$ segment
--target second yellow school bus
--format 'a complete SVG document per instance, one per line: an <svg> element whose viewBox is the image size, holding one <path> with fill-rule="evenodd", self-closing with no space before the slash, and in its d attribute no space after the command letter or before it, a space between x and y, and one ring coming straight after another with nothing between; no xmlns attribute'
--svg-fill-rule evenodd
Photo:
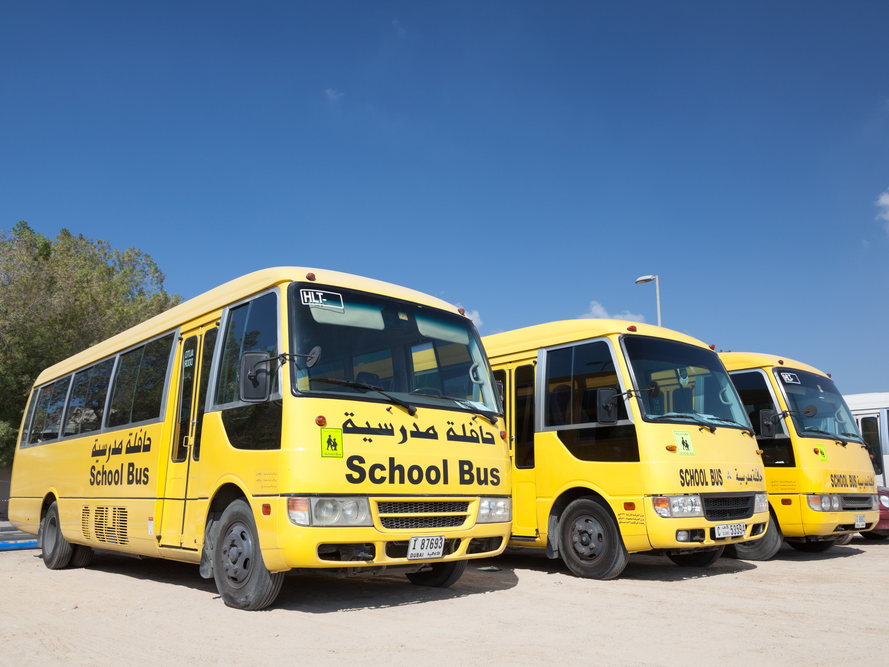
<svg viewBox="0 0 889 667"><path fill-rule="evenodd" d="M859 432L853 415L830 377L812 366L773 355L749 353L721 353L721 357L740 395L750 419L756 429L766 473L766 483L772 516L767 534L758 543L735 545L734 550L739 559L760 560L771 558L785 541L795 549L808 552L822 552L832 547L838 538L851 533L871 530L879 519L878 498L869 450Z"/></svg>
<svg viewBox="0 0 889 667"><path fill-rule="evenodd" d="M619 575L632 552L658 551L682 566L706 566L716 561L726 545L762 537L768 521L763 465L741 403L718 356L699 340L660 327L615 320L588 319L548 323L483 338L497 380L505 385L507 429L512 453L514 515L510 546L544 548L551 558L561 557L576 576L606 579Z"/></svg>
<svg viewBox="0 0 889 667"><path fill-rule="evenodd" d="M200 564L201 576L213 578L226 605L259 610L274 601L286 572L313 568L352 574L400 567L414 584L449 587L463 573L467 560L501 553L512 521L507 445L498 423L500 408L489 365L472 322L454 306L420 293L383 282L325 270L277 268L251 274L206 293L48 369L37 378L23 422L12 471L10 519L17 528L39 536L45 564L51 569L86 565L97 548Z"/></svg>

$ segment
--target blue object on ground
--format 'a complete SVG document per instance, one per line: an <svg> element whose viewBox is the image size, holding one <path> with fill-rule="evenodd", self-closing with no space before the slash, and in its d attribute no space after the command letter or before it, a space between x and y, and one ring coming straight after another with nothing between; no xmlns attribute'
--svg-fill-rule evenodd
<svg viewBox="0 0 889 667"><path fill-rule="evenodd" d="M9 551L15 550L36 549L37 547L37 540L29 540L27 541L18 541L0 542L0 551Z"/></svg>

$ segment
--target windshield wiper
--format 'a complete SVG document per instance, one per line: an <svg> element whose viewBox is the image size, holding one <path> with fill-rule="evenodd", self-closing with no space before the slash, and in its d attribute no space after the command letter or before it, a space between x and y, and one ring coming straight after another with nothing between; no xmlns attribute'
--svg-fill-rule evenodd
<svg viewBox="0 0 889 667"><path fill-rule="evenodd" d="M663 415L648 416L652 421L659 421L663 419L677 419L688 420L698 424L703 427L709 429L711 433L715 432L716 427L706 422L696 413L667 413Z"/></svg>
<svg viewBox="0 0 889 667"><path fill-rule="evenodd" d="M826 435L833 439L840 444L845 447L847 444L847 442L838 437L837 434L830 432L818 429L810 428L804 428L803 431L806 432L816 433Z"/></svg>
<svg viewBox="0 0 889 667"><path fill-rule="evenodd" d="M488 419L492 425L496 425L498 422L498 416L492 412L480 409L468 401L462 399L452 398L452 400L466 408Z"/></svg>
<svg viewBox="0 0 889 667"><path fill-rule="evenodd" d="M310 382L321 382L351 387L359 389L375 391L388 399L393 403L401 407L405 408L410 416L414 416L417 412L417 408L411 404L401 400L385 392L383 388L365 383L347 380L342 380L327 378L310 378Z"/></svg>
<svg viewBox="0 0 889 667"><path fill-rule="evenodd" d="M699 415L704 419L710 419L718 421L725 423L732 424L741 427L742 433L746 433L750 435L750 437L755 437L755 433L748 427L743 424L731 419L723 418L718 417L713 415Z"/></svg>

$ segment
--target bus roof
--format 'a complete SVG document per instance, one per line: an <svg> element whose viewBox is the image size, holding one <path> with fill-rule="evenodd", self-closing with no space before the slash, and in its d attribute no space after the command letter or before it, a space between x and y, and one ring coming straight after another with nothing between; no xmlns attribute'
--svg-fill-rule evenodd
<svg viewBox="0 0 889 667"><path fill-rule="evenodd" d="M827 377L826 373L810 365L785 357L767 354L743 352L724 352L719 355L728 371L734 371L754 368L785 367L803 370Z"/></svg>
<svg viewBox="0 0 889 667"><path fill-rule="evenodd" d="M604 336L627 333L630 327L635 327L635 335L665 338L702 347L708 347L704 343L688 335L658 326L623 320L589 318L589 319L566 320L536 325L484 337L483 342L487 353L491 359L550 346Z"/></svg>
<svg viewBox="0 0 889 667"><path fill-rule="evenodd" d="M889 408L889 392L869 392L871 393L849 394L844 394L844 398L848 406L853 410Z"/></svg>
<svg viewBox="0 0 889 667"><path fill-rule="evenodd" d="M44 370L35 381L35 385L39 385L112 355L117 352L164 333L271 287L297 281L308 281L306 274L314 272L317 285L333 285L399 299L457 313L456 307L444 301L417 291L381 281L340 272L302 267L275 267L254 272L228 282L182 303L177 306L97 344Z"/></svg>

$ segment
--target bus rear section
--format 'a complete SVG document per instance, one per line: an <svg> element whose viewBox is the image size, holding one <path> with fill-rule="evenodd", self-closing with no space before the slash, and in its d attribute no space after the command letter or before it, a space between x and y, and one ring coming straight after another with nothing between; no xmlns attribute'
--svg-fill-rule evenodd
<svg viewBox="0 0 889 667"><path fill-rule="evenodd" d="M735 556L751 560L765 560L772 557L785 541L793 548L806 552L823 552L834 546L837 540L853 533L873 530L878 520L878 502L874 471L868 448L857 427L853 415L830 377L816 368L787 358L755 353L721 353L722 358L740 395L749 418L755 427L765 469L771 517L768 533L760 543L734 546Z"/></svg>
<svg viewBox="0 0 889 667"><path fill-rule="evenodd" d="M718 559L726 545L757 539L765 532L768 516L762 468L753 435L738 398L718 357L703 342L660 327L610 320L579 320L544 324L484 338L497 380L506 386L506 419L512 453L514 516L510 546L545 549L550 558L561 557L577 576L606 579L620 575L631 552L663 553L680 566L706 566Z"/></svg>
<svg viewBox="0 0 889 667"><path fill-rule="evenodd" d="M225 604L242 609L260 609L274 602L285 574L318 569L345 574L399 569L418 585L450 586L462 575L468 559L496 555L504 549L511 521L510 474L498 400L489 365L471 321L451 305L411 290L342 273L282 267L251 274L202 295L47 370L36 381L14 461L10 518L19 529L41 535L45 564L52 569L86 565L95 548L196 563L203 577L213 577Z"/></svg>

